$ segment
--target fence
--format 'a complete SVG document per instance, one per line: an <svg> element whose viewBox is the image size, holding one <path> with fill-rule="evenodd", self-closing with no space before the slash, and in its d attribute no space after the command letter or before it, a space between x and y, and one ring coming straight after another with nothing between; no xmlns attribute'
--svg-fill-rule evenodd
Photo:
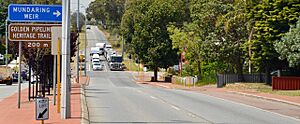
<svg viewBox="0 0 300 124"><path fill-rule="evenodd" d="M224 86L228 83L243 82L259 82L263 83L267 82L266 78L266 74L245 74L241 75L235 74L217 74L217 87L220 88Z"/></svg>
<svg viewBox="0 0 300 124"><path fill-rule="evenodd" d="M184 86L194 86L195 87L196 86L196 82L198 82L198 78L196 77L181 77L173 76L172 79L172 83L177 83L178 85L178 83L183 85Z"/></svg>
<svg viewBox="0 0 300 124"><path fill-rule="evenodd" d="M272 77L272 90L300 90L300 77Z"/></svg>

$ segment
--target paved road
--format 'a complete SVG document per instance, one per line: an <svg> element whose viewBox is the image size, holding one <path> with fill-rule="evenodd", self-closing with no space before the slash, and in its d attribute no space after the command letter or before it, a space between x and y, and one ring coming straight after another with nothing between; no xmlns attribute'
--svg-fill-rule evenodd
<svg viewBox="0 0 300 124"><path fill-rule="evenodd" d="M177 123L184 124L194 123L199 124L203 123L245 124L299 124L300 121L289 117L283 116L250 106L213 97L200 93L180 90L159 88L145 85L141 85L134 83L131 73L126 72L108 71L89 71L90 82L86 89L88 106L91 124L104 123L168 123L173 124ZM103 35L93 26L87 37L91 39L104 39ZM97 40L90 40L89 44ZM99 42L104 40L99 40Z"/></svg>
<svg viewBox="0 0 300 124"><path fill-rule="evenodd" d="M0 101L1 101L6 98L12 95L18 91L18 86L17 82L14 82L13 85L10 85L0 84ZM26 83L22 83L21 87L23 88L21 89L24 89L28 87L28 82L24 82Z"/></svg>
<svg viewBox="0 0 300 124"><path fill-rule="evenodd" d="M92 28L88 29L87 30L87 42L88 40L87 47L87 56L86 58L87 62L87 66L86 66L88 71L91 71L92 69L92 68L91 64L89 60L90 60L90 56L89 55L91 47L95 47L95 44L101 42L105 42L103 43L109 44L107 40L104 36L103 32L100 31L97 27L97 26L88 25ZM105 67L105 70L103 71L107 71L108 67L107 63L104 63ZM105 57L101 56L100 60L105 60Z"/></svg>

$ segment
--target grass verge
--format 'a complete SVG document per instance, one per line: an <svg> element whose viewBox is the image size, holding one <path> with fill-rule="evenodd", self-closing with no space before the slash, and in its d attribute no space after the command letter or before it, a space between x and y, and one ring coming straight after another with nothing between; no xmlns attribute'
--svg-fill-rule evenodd
<svg viewBox="0 0 300 124"><path fill-rule="evenodd" d="M273 94L288 96L300 96L300 90L272 90L272 87L263 83L236 83L234 84L227 84L225 88L229 89L240 90L248 90L253 91L266 93Z"/></svg>

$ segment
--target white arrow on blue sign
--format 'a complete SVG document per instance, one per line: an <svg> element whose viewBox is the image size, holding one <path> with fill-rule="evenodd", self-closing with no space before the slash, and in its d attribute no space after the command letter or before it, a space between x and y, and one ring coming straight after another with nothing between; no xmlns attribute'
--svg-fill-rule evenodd
<svg viewBox="0 0 300 124"><path fill-rule="evenodd" d="M10 4L8 8L8 17L9 21L14 22L62 22L62 6L60 5L50 5L32 4Z"/></svg>

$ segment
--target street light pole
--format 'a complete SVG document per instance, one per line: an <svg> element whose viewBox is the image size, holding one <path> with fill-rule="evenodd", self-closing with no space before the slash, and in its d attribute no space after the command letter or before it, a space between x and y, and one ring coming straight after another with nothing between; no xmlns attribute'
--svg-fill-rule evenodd
<svg viewBox="0 0 300 124"><path fill-rule="evenodd" d="M79 38L80 40L79 33L80 33L79 26L79 7L80 3L79 5L79 0L78 0L77 7L77 20L76 18L77 22L77 31L78 35L77 42L77 56L76 54L77 58L77 61L76 66L77 64L76 70L77 74L76 72L77 76L76 80L78 84L79 82L79 64L80 60L79 55L79 42L80 44Z"/></svg>
<svg viewBox="0 0 300 124"><path fill-rule="evenodd" d="M61 118L64 119L71 117L71 113L70 94L70 88L71 90L70 84L71 86L70 80L71 76L70 69L70 0L62 0L63 13L62 14L63 19L62 24L62 67L63 68L61 71L62 94L61 109L62 109L61 114Z"/></svg>

